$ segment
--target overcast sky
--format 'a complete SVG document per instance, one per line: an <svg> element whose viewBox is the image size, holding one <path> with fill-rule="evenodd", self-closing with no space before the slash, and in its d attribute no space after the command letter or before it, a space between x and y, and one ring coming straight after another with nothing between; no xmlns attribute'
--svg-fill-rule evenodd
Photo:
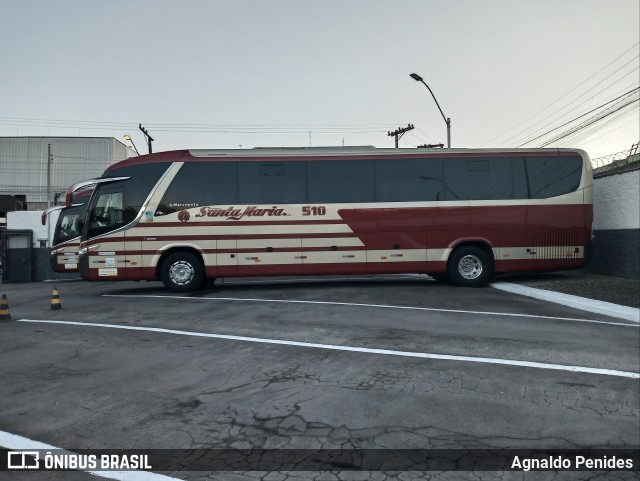
<svg viewBox="0 0 640 481"><path fill-rule="evenodd" d="M593 158L628 149L640 138L638 96L640 15L637 0L368 0L200 0L98 1L0 0L0 51L3 65L0 76L0 136L122 136L129 132L141 153L147 149L137 123L142 123L155 139L154 151L188 148L249 148L257 146L394 145L387 132L411 123L416 127L399 141L402 148L446 141L446 124L426 87L408 76L416 71L432 89L445 115L452 120L452 147L515 147L550 130L554 131L523 146L535 148L552 139L550 146L585 148ZM594 114L607 116L567 137L553 141L554 137L583 122L595 121ZM581 115L578 121L558 127Z"/></svg>

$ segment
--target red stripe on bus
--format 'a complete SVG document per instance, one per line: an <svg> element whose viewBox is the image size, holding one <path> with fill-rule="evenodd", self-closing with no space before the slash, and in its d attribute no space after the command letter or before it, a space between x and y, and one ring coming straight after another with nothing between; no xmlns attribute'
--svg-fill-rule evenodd
<svg viewBox="0 0 640 481"><path fill-rule="evenodd" d="M198 249L198 251L204 254L234 254L257 253L264 254L288 252L296 253L315 252L336 252L359 251L367 250L367 246L344 247L340 247L336 250L332 249L330 245L326 247L311 247L307 248L293 247L274 247L268 252L266 247L260 247L236 249ZM163 255L168 250L132 250L127 252L127 256L142 255Z"/></svg>
<svg viewBox="0 0 640 481"><path fill-rule="evenodd" d="M224 240L231 240L270 239L298 239L317 238L321 239L326 238L330 239L335 238L351 238L356 239L353 233L349 232L343 233L316 233L306 234L302 233L286 234L254 234L232 235L164 235L140 236L131 236L127 235L126 242L138 242L142 241L149 242L174 241L178 240L191 241Z"/></svg>
<svg viewBox="0 0 640 481"><path fill-rule="evenodd" d="M153 222L141 222L134 226L136 228L171 227L179 228L204 227L210 227L219 226L223 227L248 226L305 225L329 225L344 224L344 220L302 220L280 221L265 220L263 221L243 221L231 220L215 222L201 221L195 221L181 222L177 221L171 222L158 222L154 220Z"/></svg>

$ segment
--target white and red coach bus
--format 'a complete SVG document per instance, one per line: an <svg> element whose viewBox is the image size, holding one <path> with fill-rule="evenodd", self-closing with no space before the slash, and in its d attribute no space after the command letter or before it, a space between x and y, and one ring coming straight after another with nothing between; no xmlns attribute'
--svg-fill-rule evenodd
<svg viewBox="0 0 640 481"><path fill-rule="evenodd" d="M53 271L61 273L78 272L78 252L80 244L80 236L87 209L87 205L93 190L93 185L88 182L72 185L67 192L66 205L52 208L44 212L42 218L42 222L44 226L53 211L60 210L53 236L50 261Z"/></svg>
<svg viewBox="0 0 640 481"><path fill-rule="evenodd" d="M337 274L425 273L449 278L453 283L469 287L485 284L494 273L583 267L588 261L592 231L592 172L589 158L584 151L564 149L506 150L463 150L380 149L372 148L317 148L230 150L190 150L158 153L129 159L110 166L94 189L81 238L80 271L86 280L162 280L172 291L196 290L205 279L234 276Z"/></svg>

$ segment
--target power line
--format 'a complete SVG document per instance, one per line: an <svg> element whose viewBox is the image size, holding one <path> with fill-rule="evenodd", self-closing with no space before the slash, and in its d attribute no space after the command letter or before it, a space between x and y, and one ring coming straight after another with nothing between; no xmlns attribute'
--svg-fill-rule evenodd
<svg viewBox="0 0 640 481"><path fill-rule="evenodd" d="M620 106L618 106L613 110L603 113L598 114L591 118L587 120L583 123L568 130L560 134L554 138L540 145L540 147L544 147L549 145L552 143L562 139L591 125L619 111L628 107L633 104L640 101L640 99L635 99L630 101L629 101Z"/></svg>
<svg viewBox="0 0 640 481"><path fill-rule="evenodd" d="M640 44L640 42L637 42L623 52L617 57L606 65L593 74L585 80L565 93L555 100L531 116L504 132L484 143L483 145L493 141L514 130L546 110L561 100L569 94L583 85L613 64L621 58L631 50Z"/></svg>
<svg viewBox="0 0 640 481"><path fill-rule="evenodd" d="M618 112L610 117L600 124L595 124L586 128L576 136L571 136L571 141L566 138L557 145L559 147L564 147L581 141L588 137L593 141L597 140L606 135L611 135L611 133L626 127L633 123L638 123L638 114L640 113L637 109L629 110L630 109ZM620 120L626 117L629 117L629 113L635 116L624 123L620 123ZM606 129L610 124L617 123L613 129ZM594 132L598 132L598 136L591 137Z"/></svg>
<svg viewBox="0 0 640 481"><path fill-rule="evenodd" d="M560 135L544 143L539 145L538 148L546 147L556 143L558 141L566 138L571 136L577 132L588 127L593 126L598 123L602 119L611 115L627 107L632 104L628 104L622 106L614 111L600 117L594 119L578 127L571 129ZM638 102L636 101L631 103Z"/></svg>
<svg viewBox="0 0 640 481"><path fill-rule="evenodd" d="M325 130L356 130L380 132L389 128L392 123L378 124L218 124L196 123L147 123L153 130L174 131L205 131L266 130L276 131L283 130L301 130L306 132L310 129ZM132 122L120 122L50 119L42 119L11 117L0 117L0 124L9 125L44 127L95 129L133 129L140 124Z"/></svg>
<svg viewBox="0 0 640 481"><path fill-rule="evenodd" d="M635 88L618 97L611 100L571 120L540 135L525 142L521 144L516 147L517 148L521 147L538 139L573 122L583 117L600 109L605 106L610 104L631 94L640 90L640 88Z"/></svg>
<svg viewBox="0 0 640 481"><path fill-rule="evenodd" d="M579 99L589 93L603 82L619 71L617 70L599 82L567 104L551 113L547 116L541 119L531 126L512 137L505 142L508 142L520 136L551 117L556 114L569 107ZM603 93L610 88L639 69L640 67L636 67L635 69L627 73L606 86L596 93L591 96L590 100L594 99L599 95ZM539 129L536 132L552 124L552 123L561 119L585 104L587 102L582 102L570 110L559 116L547 123Z"/></svg>

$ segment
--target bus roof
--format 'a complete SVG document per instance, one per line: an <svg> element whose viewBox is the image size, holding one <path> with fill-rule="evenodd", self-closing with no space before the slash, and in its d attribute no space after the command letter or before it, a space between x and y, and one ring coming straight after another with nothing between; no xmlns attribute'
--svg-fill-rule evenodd
<svg viewBox="0 0 640 481"><path fill-rule="evenodd" d="M206 159L227 160L256 160L260 159L281 160L305 158L309 160L333 158L337 160L345 160L360 157L392 158L400 156L421 157L427 156L450 157L462 155L476 157L491 155L538 155L542 153L560 155L573 155L578 154L588 160L588 155L584 151L577 149L559 149L555 148L533 149L462 149L422 148L379 148L368 146L340 147L258 147L250 149L196 149L169 151L137 156L113 164L107 168L106 172L128 166L150 163L202 161Z"/></svg>

